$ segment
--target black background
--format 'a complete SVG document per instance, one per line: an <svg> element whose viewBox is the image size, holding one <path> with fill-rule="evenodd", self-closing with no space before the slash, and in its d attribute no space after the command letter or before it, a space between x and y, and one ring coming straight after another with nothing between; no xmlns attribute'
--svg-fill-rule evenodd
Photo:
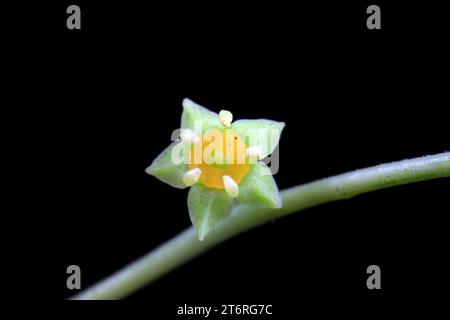
<svg viewBox="0 0 450 320"><path fill-rule="evenodd" d="M75 264L81 267L83 288L94 283L169 239L190 225L186 204L187 190L174 189L145 174L144 170L169 142L171 131L179 126L182 98L187 97L215 111L225 108L232 111L236 118L266 118L287 122L280 143L280 171L275 177L281 189L326 176L385 162L450 150L448 127L448 50L445 43L448 36L441 8L425 4L389 4L377 1L382 11L382 30L367 30L365 10L370 3L349 4L330 2L293 5L278 3L244 5L227 3L165 4L132 4L125 2L64 2L40 7L46 14L29 33L32 37L26 62L30 69L24 80L36 89L30 94L38 106L27 113L33 124L31 159L40 164L45 182L39 202L45 208L45 216L40 218L53 232L49 242L54 260L46 262L52 272L51 296L58 301L74 294L65 287L67 265ZM224 243L129 297L157 318L174 318L178 305L273 304L274 317L297 314L306 300L366 303L374 308L399 299L437 296L448 266L444 261L449 237L444 220L450 211L448 200L450 185L448 179L418 183L359 196L353 199L312 208L257 228ZM67 30L65 8L71 3L80 5L82 12L82 30ZM382 290L369 291L366 287L366 267L372 264L380 265L382 274ZM72 308L81 306L75 302L65 302Z"/></svg>

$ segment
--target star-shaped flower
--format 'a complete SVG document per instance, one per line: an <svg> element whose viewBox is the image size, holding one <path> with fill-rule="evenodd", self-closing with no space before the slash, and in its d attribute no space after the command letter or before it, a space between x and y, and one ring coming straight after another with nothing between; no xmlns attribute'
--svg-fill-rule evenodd
<svg viewBox="0 0 450 320"><path fill-rule="evenodd" d="M197 232L199 240L203 240L208 233L222 220L226 218L236 204L241 203L266 207L279 208L283 205L276 183L269 168L262 160L272 153L278 144L279 138L284 127L285 123L262 119L250 120L244 119L233 122L233 116L230 111L223 110L218 114L203 107L188 99L184 99L179 138L166 148L152 163L145 171L171 186L182 189L190 187L187 201L190 218Z"/></svg>

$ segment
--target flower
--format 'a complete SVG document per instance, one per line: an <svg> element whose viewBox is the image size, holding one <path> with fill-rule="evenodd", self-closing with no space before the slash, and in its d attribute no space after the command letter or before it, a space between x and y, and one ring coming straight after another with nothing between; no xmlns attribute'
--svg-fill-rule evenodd
<svg viewBox="0 0 450 320"><path fill-rule="evenodd" d="M207 109L186 98L182 102L183 108L179 138L166 148L152 163L146 170L147 173L174 187L182 189L190 187L187 204L191 221L197 232L199 240L203 240L217 225L221 221L227 217L237 203L275 208L282 208L282 201L276 183L268 166L261 160L272 154L278 144L279 138L286 123L263 119L250 120L246 119L234 121L231 111L223 110L218 114Z"/></svg>

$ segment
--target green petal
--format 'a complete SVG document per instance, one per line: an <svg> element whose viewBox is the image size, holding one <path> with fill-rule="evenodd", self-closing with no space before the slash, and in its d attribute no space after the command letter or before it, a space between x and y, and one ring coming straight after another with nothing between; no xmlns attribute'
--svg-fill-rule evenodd
<svg viewBox="0 0 450 320"><path fill-rule="evenodd" d="M207 188L200 184L196 184L190 188L188 199L188 207L191 221L195 229L196 229L199 240L203 240L208 233L222 220L231 212L234 204L234 200L228 196L224 190L214 189Z"/></svg>
<svg viewBox="0 0 450 320"><path fill-rule="evenodd" d="M211 111L204 107L199 105L187 98L185 98L182 103L183 107L183 111L181 119L181 128L185 129L189 129L193 130L196 134L201 134L209 129L215 128L221 130L224 128L220 121L219 116L217 113Z"/></svg>
<svg viewBox="0 0 450 320"><path fill-rule="evenodd" d="M166 148L152 163L146 170L146 174L147 173L154 176L160 180L174 187L182 189L186 188L186 186L183 182L183 175L187 172L188 168L187 162L182 162L179 164L172 162L172 152L176 153L183 144L179 142L174 142Z"/></svg>
<svg viewBox="0 0 450 320"><path fill-rule="evenodd" d="M281 133L286 123L263 119L257 119L255 120L239 120L233 123L232 124L232 130L241 136L249 147L258 146L261 148L262 158L266 157L273 152L278 144Z"/></svg>
<svg viewBox="0 0 450 320"><path fill-rule="evenodd" d="M251 204L259 204L267 207L278 208L282 208L282 202L277 185L267 165L259 161L256 164L252 165L249 171L239 185L239 192L238 201L242 203Z"/></svg>

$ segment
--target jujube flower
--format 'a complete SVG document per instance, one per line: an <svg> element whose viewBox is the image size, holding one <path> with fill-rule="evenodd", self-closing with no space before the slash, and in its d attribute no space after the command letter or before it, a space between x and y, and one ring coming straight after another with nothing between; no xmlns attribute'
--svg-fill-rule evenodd
<svg viewBox="0 0 450 320"><path fill-rule="evenodd" d="M171 186L182 189L190 187L188 198L188 207L191 220L197 232L199 239L203 240L208 233L213 230L219 222L227 217L237 203L241 203L265 207L280 208L283 204L276 184L269 168L262 160L272 153L276 147L285 124L281 122L263 119L234 121L231 111L223 110L218 114L203 107L188 99L184 99L179 138L166 148L152 163L145 171Z"/></svg>

